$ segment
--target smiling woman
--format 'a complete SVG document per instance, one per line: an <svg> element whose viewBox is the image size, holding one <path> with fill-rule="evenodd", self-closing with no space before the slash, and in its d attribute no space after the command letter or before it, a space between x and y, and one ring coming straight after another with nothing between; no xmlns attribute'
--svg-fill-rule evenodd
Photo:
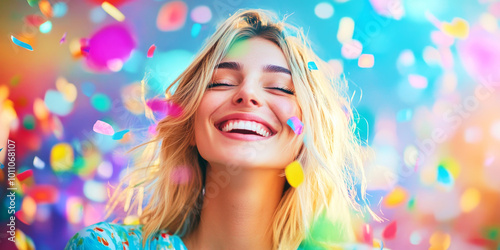
<svg viewBox="0 0 500 250"><path fill-rule="evenodd" d="M165 91L169 100L183 108L181 116L168 116L158 122L156 138L139 146L145 146L142 156L136 163L132 172L124 178L110 199L107 217L123 206L129 215L135 210L139 216L139 225L124 225L102 222L86 227L74 236L67 245L67 249L121 247L133 248L202 249L314 249L331 248L354 239L349 210L362 211L357 201L355 184L361 184L361 197L364 201L365 183L363 168L363 148L353 133L355 129L349 99L345 98L346 83L332 74L327 65L312 52L301 30L277 20L271 12L260 10L241 10L222 23L192 63ZM291 181L290 171L303 176L303 181ZM175 93L170 93L174 83L178 85ZM309 70L311 63L316 64L317 70ZM366 210L378 219L367 206ZM318 234L318 228L326 231Z"/></svg>

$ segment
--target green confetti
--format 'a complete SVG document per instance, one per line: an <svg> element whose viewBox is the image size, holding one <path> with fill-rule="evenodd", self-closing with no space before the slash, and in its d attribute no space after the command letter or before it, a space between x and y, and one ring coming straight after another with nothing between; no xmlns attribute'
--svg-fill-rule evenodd
<svg viewBox="0 0 500 250"><path fill-rule="evenodd" d="M31 115L26 115L23 120L23 124L24 128L28 129L29 130L33 130L35 127L35 118Z"/></svg>
<svg viewBox="0 0 500 250"><path fill-rule="evenodd" d="M93 107L97 110L101 112L105 112L109 110L111 107L111 102L108 96L104 94L99 93L97 94L96 94L91 97L91 103Z"/></svg>

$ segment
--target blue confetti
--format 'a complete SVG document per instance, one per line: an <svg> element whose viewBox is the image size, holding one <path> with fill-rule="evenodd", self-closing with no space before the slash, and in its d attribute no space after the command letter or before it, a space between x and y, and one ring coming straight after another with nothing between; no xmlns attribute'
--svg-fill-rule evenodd
<svg viewBox="0 0 500 250"><path fill-rule="evenodd" d="M438 165L437 181L440 183L444 185L449 186L453 185L453 177L446 168L440 165L439 167Z"/></svg>
<svg viewBox="0 0 500 250"><path fill-rule="evenodd" d="M311 61L309 63L308 61L308 66L309 70L318 70L317 66L316 66L315 62Z"/></svg>
<svg viewBox="0 0 500 250"><path fill-rule="evenodd" d="M15 44L28 50L33 51L33 49L31 45L23 42L19 40L13 36L11 34L11 38L14 43Z"/></svg>
<svg viewBox="0 0 500 250"><path fill-rule="evenodd" d="M112 139L115 140L121 140L125 134L129 132L129 131L127 128L126 130L120 131L113 134Z"/></svg>
<svg viewBox="0 0 500 250"><path fill-rule="evenodd" d="M0 168L3 169L4 167L4 166L1 162L0 164Z"/></svg>
<svg viewBox="0 0 500 250"><path fill-rule="evenodd" d="M200 33L202 25L201 27L201 24L197 23L196 23L194 24L193 25L191 31L191 36L194 37L198 36L199 32Z"/></svg>

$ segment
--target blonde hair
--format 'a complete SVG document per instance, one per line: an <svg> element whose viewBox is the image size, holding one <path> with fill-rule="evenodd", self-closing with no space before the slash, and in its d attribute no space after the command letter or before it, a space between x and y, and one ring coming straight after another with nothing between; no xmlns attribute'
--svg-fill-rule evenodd
<svg viewBox="0 0 500 250"><path fill-rule="evenodd" d="M274 42L282 49L290 68L298 102L302 112L302 121L304 125L304 144L296 158L303 166L305 180L298 188L286 188L274 216L272 225L273 249L296 249L310 234L310 227L323 215L340 228L342 237L347 241L354 240L354 234L351 226L350 209L361 211L360 206L356 201L356 184L361 184L361 198L365 200L366 181L364 176L363 163L364 148L355 135L355 125L349 99L346 95L347 87L346 81L334 76L330 67L312 52L302 30L278 20L272 12L261 10L240 10L222 23L190 65L166 90L168 100L182 107L183 113L177 117L168 116L158 122L156 130L157 134L153 139L134 148L146 146L130 173L123 178L108 203L106 219L122 202L130 215L131 207L136 207L140 222L143 226L143 247L149 237L158 230L164 229L182 236L192 231L198 225L203 203L203 190L207 163L200 155L196 147L190 144L194 137L194 115L199 106L205 90L211 79L215 67L227 53L230 47L236 42L254 37L260 37ZM190 180L182 184L171 180L172 176L180 167L189 168ZM309 62L315 62L317 70L309 69ZM177 85L175 92L170 94L171 88ZM377 219L379 218L366 206L369 212ZM328 245L332 242L318 242L318 244ZM143 202L148 204L142 209Z"/></svg>

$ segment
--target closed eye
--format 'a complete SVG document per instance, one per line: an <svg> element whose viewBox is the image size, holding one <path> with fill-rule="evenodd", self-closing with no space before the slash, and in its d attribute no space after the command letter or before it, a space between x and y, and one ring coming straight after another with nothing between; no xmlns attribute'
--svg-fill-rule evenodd
<svg viewBox="0 0 500 250"><path fill-rule="evenodd" d="M291 89L284 87L270 87L267 89L276 89L288 94L293 95L296 93ZM235 86L235 85L224 83L212 83L207 86L207 89L214 87L221 86Z"/></svg>
<svg viewBox="0 0 500 250"><path fill-rule="evenodd" d="M223 83L212 83L208 85L207 88L207 89L218 86L234 86L234 85Z"/></svg>

